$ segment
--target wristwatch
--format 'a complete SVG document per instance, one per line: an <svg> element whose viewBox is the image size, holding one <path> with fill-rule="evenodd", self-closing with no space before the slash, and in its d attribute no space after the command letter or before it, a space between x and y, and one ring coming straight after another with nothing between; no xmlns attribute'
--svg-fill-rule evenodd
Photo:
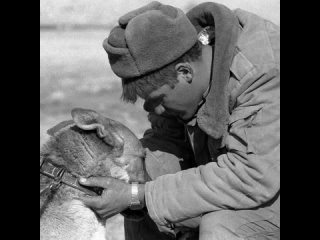
<svg viewBox="0 0 320 240"><path fill-rule="evenodd" d="M131 185L131 201L129 207L129 209L134 210L139 210L143 209L144 206L143 205L140 201L139 198L139 194L138 187L139 183L135 182L132 182Z"/></svg>

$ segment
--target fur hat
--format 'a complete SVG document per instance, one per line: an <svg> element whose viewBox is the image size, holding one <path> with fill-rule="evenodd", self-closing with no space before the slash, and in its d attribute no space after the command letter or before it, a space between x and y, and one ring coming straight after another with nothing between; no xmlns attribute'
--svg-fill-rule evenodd
<svg viewBox="0 0 320 240"><path fill-rule="evenodd" d="M154 1L149 4L126 14L119 19L119 25L112 29L108 38L103 42L103 46L108 54L110 64L114 73L121 78L132 78L141 76L161 68L179 58L190 49L197 42L197 32L195 28L184 13L180 9Z"/></svg>

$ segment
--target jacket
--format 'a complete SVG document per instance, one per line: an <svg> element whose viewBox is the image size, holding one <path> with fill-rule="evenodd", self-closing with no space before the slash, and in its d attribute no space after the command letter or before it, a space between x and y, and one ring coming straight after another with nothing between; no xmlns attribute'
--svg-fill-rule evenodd
<svg viewBox="0 0 320 240"><path fill-rule="evenodd" d="M196 122L185 124L180 123L176 120L150 114L151 129L147 130L141 141L147 150L146 169L153 180L147 183L145 189L146 204L150 216L158 226L169 226L190 219L200 217L205 213L227 209L252 209L260 207L272 207L276 213L280 213L279 197L280 189L280 28L274 24L253 14L237 8L231 13L235 15L237 34L235 43L232 49L232 56L228 72L228 80L226 84L226 98L227 104L218 105L212 101L209 94L205 105L199 110ZM212 115L211 108L224 108L228 114L225 119L220 125L224 127L217 132L213 123L222 119ZM210 9L210 3L206 3L197 8L203 11ZM210 91L219 88L214 80Z"/></svg>

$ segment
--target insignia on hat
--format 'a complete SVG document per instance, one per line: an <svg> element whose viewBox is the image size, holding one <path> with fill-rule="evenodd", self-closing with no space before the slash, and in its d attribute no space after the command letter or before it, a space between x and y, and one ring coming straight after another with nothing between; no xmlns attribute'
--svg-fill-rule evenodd
<svg viewBox="0 0 320 240"><path fill-rule="evenodd" d="M208 45L210 43L208 30L210 27L208 26L206 27L198 33L198 39L202 44L203 45Z"/></svg>

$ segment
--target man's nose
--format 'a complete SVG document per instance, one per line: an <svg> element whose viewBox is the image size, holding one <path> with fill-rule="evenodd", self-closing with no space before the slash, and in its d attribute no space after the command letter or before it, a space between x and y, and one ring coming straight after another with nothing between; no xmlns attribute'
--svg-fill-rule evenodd
<svg viewBox="0 0 320 240"><path fill-rule="evenodd" d="M164 107L160 104L161 105L159 105L154 108L154 112L158 115L161 115L166 111Z"/></svg>

